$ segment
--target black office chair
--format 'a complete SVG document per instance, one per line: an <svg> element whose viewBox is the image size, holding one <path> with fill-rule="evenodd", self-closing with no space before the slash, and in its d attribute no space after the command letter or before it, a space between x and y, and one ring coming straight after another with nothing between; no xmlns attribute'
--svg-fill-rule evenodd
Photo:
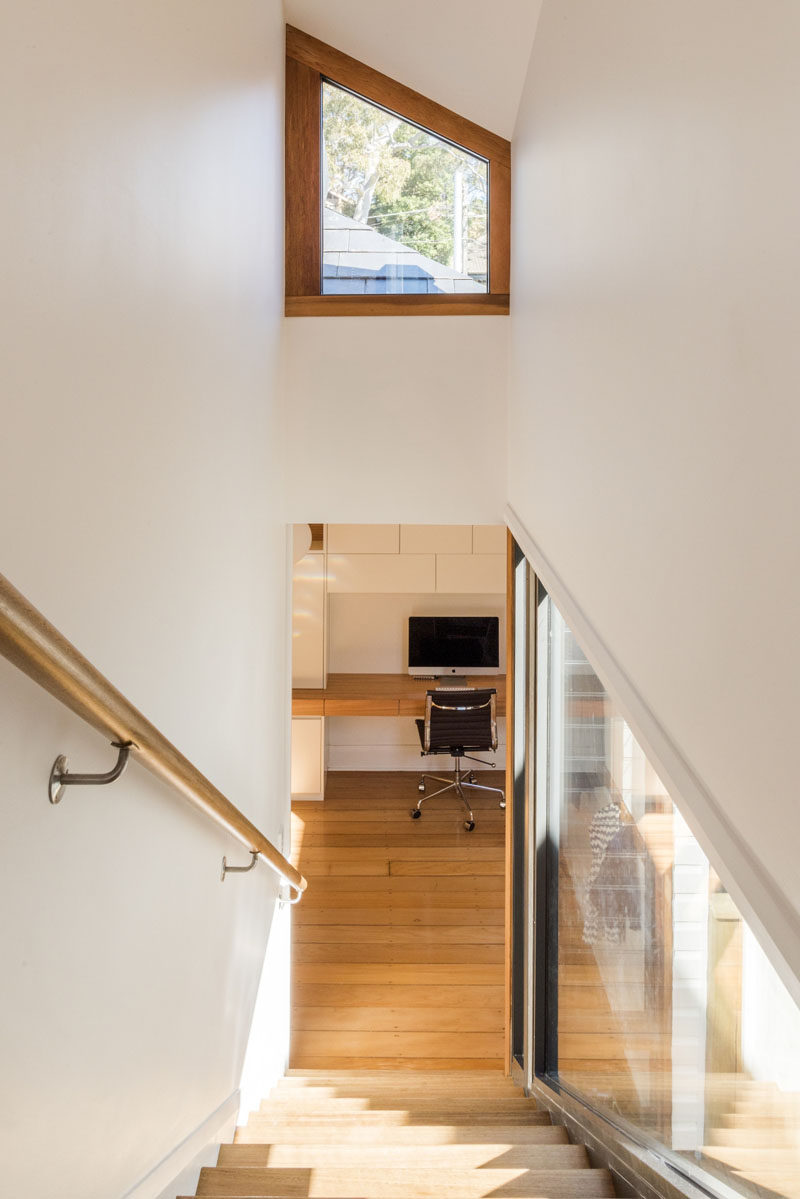
<svg viewBox="0 0 800 1199"><path fill-rule="evenodd" d="M500 789L478 784L473 769L462 770L461 763L462 758L493 768L495 764L471 756L471 751L483 752L496 751L498 745L496 717L496 689L442 689L427 691L425 718L416 721L422 749L421 756L433 754L448 754L455 759L455 773L453 779L423 774L418 785L419 792L426 792L426 779L445 784L438 790L419 799L410 814L413 819L421 818L421 805L428 800L450 790L454 790L466 808L465 828L471 832L475 826L473 813L464 792L464 787L498 793L501 798L500 807L505 808L504 792Z"/></svg>

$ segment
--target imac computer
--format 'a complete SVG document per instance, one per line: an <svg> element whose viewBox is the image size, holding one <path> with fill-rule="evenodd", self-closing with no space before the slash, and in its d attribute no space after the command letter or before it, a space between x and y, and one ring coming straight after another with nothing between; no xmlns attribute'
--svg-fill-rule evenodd
<svg viewBox="0 0 800 1199"><path fill-rule="evenodd" d="M408 654L408 671L410 675L422 678L435 678L446 677L460 684L465 675L499 675L499 618L495 616L410 616L409 621Z"/></svg>

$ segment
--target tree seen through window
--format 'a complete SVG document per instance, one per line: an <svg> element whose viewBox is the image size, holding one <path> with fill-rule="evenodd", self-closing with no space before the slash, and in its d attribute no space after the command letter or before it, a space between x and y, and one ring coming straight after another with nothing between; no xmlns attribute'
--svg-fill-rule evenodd
<svg viewBox="0 0 800 1199"><path fill-rule="evenodd" d="M488 173L486 161L337 86L323 82L322 128L323 250L323 291L327 293L434 292L471 292L487 290L487 233Z"/></svg>

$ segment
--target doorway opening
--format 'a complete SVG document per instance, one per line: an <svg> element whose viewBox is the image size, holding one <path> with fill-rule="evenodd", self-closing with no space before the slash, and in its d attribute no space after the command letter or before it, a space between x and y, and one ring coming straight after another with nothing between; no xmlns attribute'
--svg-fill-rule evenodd
<svg viewBox="0 0 800 1199"><path fill-rule="evenodd" d="M497 791L470 789L471 823L454 788L430 782L424 795L419 789L422 772L451 779L454 765L449 756L424 757L417 721L425 721L427 693L453 685L447 677L426 678L409 672L409 624L422 617L446 623L481 618L496 628L496 665L480 665L474 645L464 660L464 684L475 696L493 692L497 747L462 760L463 778L505 792L506 532L503 526L337 525L296 525L292 605L292 857L309 880L308 890L294 914L291 1066L298 1069L504 1069L506 1058L506 814ZM421 817L410 815L422 797Z"/></svg>

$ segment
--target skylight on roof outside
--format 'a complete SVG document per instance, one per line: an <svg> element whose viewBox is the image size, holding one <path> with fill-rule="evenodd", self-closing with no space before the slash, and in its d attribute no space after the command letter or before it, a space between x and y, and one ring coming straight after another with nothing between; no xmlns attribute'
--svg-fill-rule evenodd
<svg viewBox="0 0 800 1199"><path fill-rule="evenodd" d="M488 162L329 81L322 81L322 102L323 294L441 294L486 293L488 289Z"/></svg>

